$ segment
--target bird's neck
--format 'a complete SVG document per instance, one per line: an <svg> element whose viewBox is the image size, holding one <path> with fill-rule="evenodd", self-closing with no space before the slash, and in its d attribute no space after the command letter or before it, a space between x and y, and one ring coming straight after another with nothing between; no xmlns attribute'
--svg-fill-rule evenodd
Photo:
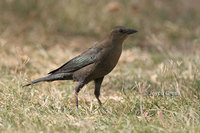
<svg viewBox="0 0 200 133"><path fill-rule="evenodd" d="M122 47L122 45L124 41L125 40L110 38L112 37L109 37L104 40L109 44L114 46L115 47Z"/></svg>

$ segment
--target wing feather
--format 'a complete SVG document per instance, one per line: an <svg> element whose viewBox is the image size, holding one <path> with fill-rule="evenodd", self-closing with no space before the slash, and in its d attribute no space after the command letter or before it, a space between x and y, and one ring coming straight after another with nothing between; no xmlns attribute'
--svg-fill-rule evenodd
<svg viewBox="0 0 200 133"><path fill-rule="evenodd" d="M72 59L57 69L52 71L47 74L65 73L72 72L73 72L86 66L91 64L95 62L96 59L99 52L100 50L101 52L101 49L96 47L93 47L89 49L80 55Z"/></svg>

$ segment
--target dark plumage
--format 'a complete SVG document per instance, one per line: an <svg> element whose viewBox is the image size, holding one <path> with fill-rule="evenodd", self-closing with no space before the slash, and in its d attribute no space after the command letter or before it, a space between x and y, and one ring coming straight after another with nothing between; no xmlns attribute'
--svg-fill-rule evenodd
<svg viewBox="0 0 200 133"><path fill-rule="evenodd" d="M115 26L111 31L105 39L87 50L78 56L72 59L57 69L50 72L48 76L41 78L35 80L23 86L27 86L40 82L45 81L66 80L71 80L78 81L78 84L75 89L76 105L78 108L78 93L83 86L89 82L93 80L94 80L95 84L95 91L94 93L100 105L101 105L101 102L99 98L101 85L105 75L112 71L112 70L116 65L118 61L122 51L122 44L129 34L132 34L138 32L135 30L129 29L125 27L121 26Z"/></svg>

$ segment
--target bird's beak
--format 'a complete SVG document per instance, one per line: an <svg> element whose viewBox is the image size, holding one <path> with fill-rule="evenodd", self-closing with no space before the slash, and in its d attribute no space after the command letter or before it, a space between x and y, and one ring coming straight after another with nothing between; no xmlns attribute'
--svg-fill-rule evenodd
<svg viewBox="0 0 200 133"><path fill-rule="evenodd" d="M126 34L132 34L138 32L137 30L129 29L127 29Z"/></svg>

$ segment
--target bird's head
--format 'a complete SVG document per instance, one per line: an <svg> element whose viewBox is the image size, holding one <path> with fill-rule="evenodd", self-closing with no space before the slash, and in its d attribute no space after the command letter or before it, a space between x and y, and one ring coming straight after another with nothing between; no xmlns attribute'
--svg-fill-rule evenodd
<svg viewBox="0 0 200 133"><path fill-rule="evenodd" d="M113 41L122 41L123 42L130 34L134 34L134 33L138 32L138 31L124 27L125 26L117 26L115 27L111 30L111 31L109 35L109 38Z"/></svg>

